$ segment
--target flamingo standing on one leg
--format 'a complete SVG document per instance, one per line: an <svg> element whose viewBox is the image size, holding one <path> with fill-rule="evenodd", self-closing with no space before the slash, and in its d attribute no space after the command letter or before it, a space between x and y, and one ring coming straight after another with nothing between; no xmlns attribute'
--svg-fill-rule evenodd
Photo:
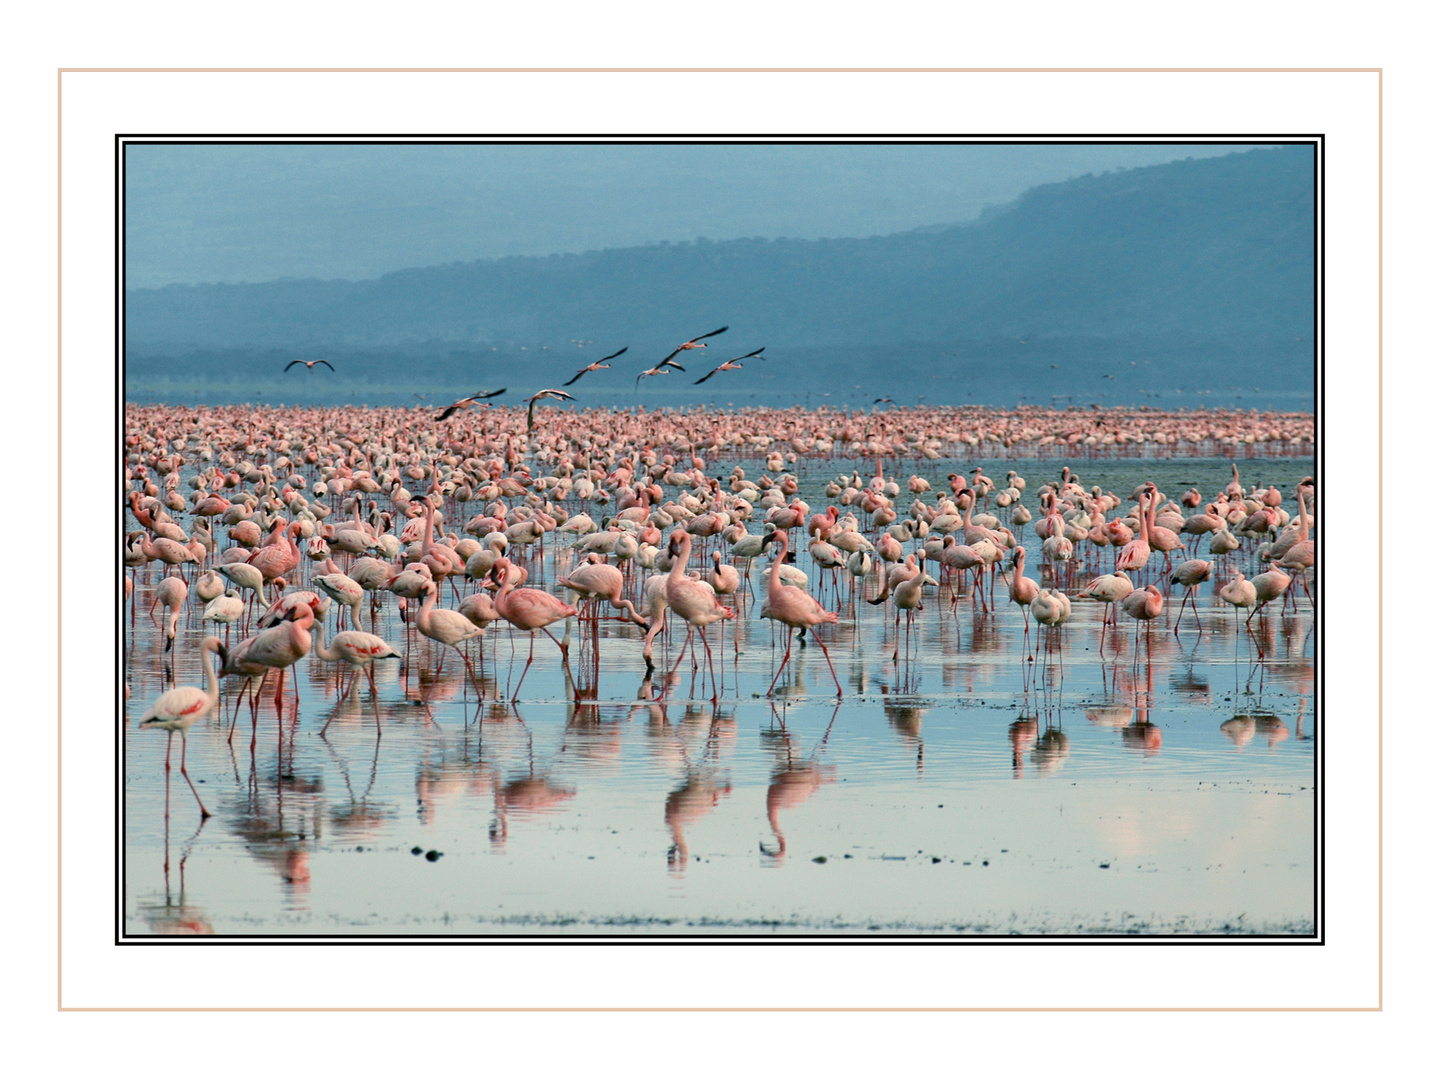
<svg viewBox="0 0 1440 1080"><path fill-rule="evenodd" d="M204 639L201 648L206 681L205 689L186 686L175 688L161 695L140 719L139 728L144 729L159 729L168 731L165 771L169 773L171 747L174 733L178 730L182 735L182 753L180 770L196 799L204 819L210 816L186 770L185 757L190 727L213 710L219 698L219 683L212 654L220 655L223 664L225 657L225 648L218 638L211 636Z"/></svg>

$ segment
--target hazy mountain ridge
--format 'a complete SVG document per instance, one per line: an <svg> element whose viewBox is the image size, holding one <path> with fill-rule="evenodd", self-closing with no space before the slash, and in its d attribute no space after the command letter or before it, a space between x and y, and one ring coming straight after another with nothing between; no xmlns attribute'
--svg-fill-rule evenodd
<svg viewBox="0 0 1440 1080"><path fill-rule="evenodd" d="M408 270L365 281L288 280L255 285L172 286L127 292L127 358L132 361L169 355L279 350L442 354L496 343L505 354L522 344L551 346L539 359L588 355L568 344L571 338L629 346L636 368L654 362L681 338L729 323L736 354L763 344L775 349L1043 338L1195 340L1283 342L1291 357L1306 355L1313 339L1314 191L1310 148L1286 147L1103 174L1038 187L973 223L860 239L699 241L534 258L517 257Z"/></svg>

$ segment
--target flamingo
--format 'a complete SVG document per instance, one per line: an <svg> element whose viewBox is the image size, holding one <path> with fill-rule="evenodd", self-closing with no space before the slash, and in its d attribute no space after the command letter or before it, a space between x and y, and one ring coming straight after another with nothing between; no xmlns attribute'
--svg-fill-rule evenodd
<svg viewBox="0 0 1440 1080"><path fill-rule="evenodd" d="M333 559L327 558L325 562L326 573L314 576L312 580L317 587L339 605L350 609L352 628L358 628L360 624L360 607L364 599L365 590L358 582L340 572Z"/></svg>
<svg viewBox="0 0 1440 1080"><path fill-rule="evenodd" d="M1031 606L1037 598L1040 590L1039 584L1032 579L1027 578L1024 574L1026 551L1021 545L1015 549L1011 557L1012 573L1009 585L1009 593L1012 603L1020 605L1025 617L1025 629L1028 634L1029 613Z"/></svg>
<svg viewBox="0 0 1440 1080"><path fill-rule="evenodd" d="M771 618L804 632L825 623L838 624L839 618L837 613L827 611L806 592L796 587L782 584L780 574L788 549L788 533L782 530L766 534L762 547L772 542L778 543L779 547L771 567L767 585L767 597ZM767 693L771 694L789 660L794 638L787 633L787 646L786 653ZM816 635L831 671L837 690L837 698L843 698L843 692L824 641Z"/></svg>
<svg viewBox="0 0 1440 1080"><path fill-rule="evenodd" d="M610 364L605 361L613 360L628 351L628 346L582 368L572 378L562 385L568 387L576 382L587 373L610 368Z"/></svg>
<svg viewBox="0 0 1440 1080"><path fill-rule="evenodd" d="M1147 505L1150 496L1148 491L1141 491L1139 515L1140 534L1125 543L1116 557L1115 567L1116 571L1142 571L1148 563L1151 553L1149 539ZM1116 536L1112 531L1112 544ZM1119 523L1111 523L1111 529Z"/></svg>
<svg viewBox="0 0 1440 1080"><path fill-rule="evenodd" d="M292 609L280 623L240 642L226 655L220 674L225 675L245 675L247 688L255 676L261 676L261 689L270 669L280 672L274 701L279 715L284 683L284 672L310 651L311 643L310 627L314 624L314 609L306 603L297 609ZM258 688L251 695L252 723L252 749L254 744L254 730L258 717ZM233 738L234 718L227 739ZM240 702L236 700L237 717Z"/></svg>
<svg viewBox="0 0 1440 1080"><path fill-rule="evenodd" d="M694 632L698 627L711 669L712 701L718 699L718 688L715 683L713 659L704 628L716 621L735 618L735 610L721 604L715 590L709 583L688 577L685 572L691 554L692 538L688 531L677 527L671 534L668 549L672 564L665 588L667 610L672 610L688 623L686 639L671 670L673 676L692 640Z"/></svg>
<svg viewBox="0 0 1440 1080"><path fill-rule="evenodd" d="M201 646L206 685L204 689L186 686L175 688L162 694L140 718L139 728L166 730L168 734L165 767L167 774L170 770L170 758L173 735L177 730L182 734L182 753L180 770L197 801L203 820L210 816L186 770L185 755L188 742L188 731L195 722L207 715L215 708L219 695L219 684L213 657L217 654L224 663L226 650L218 638L211 636L204 639Z"/></svg>
<svg viewBox="0 0 1440 1080"><path fill-rule="evenodd" d="M1174 570L1169 579L1172 584L1183 584L1186 588L1174 630L1178 638L1180 621L1186 601L1189 600L1197 621L1197 626L1201 626L1193 595L1202 582L1210 579L1215 564L1204 560L1195 559L1186 561Z"/></svg>
<svg viewBox="0 0 1440 1080"><path fill-rule="evenodd" d="M1255 607L1246 619L1247 625L1255 614L1261 611L1266 604L1282 596L1291 584L1292 578L1276 562L1270 562L1268 571L1255 576L1251 581L1255 591Z"/></svg>
<svg viewBox="0 0 1440 1080"><path fill-rule="evenodd" d="M232 589L224 595L211 600L203 610L202 621L210 620L225 626L227 646L230 626L240 618L244 610L244 601L240 599L238 592Z"/></svg>
<svg viewBox="0 0 1440 1080"><path fill-rule="evenodd" d="M299 359L295 359L288 363L283 370L287 372L294 366L298 364L303 364L307 369L307 371L312 371L316 365L322 364L333 372L336 370L328 360L322 359L307 361Z"/></svg>
<svg viewBox="0 0 1440 1080"><path fill-rule="evenodd" d="M510 571L513 565L508 558L500 558L490 572L501 588L493 600L496 611L513 626L529 633L531 643L529 657L511 700L518 700L519 690L533 661L534 631L539 628L557 644L568 672L568 648L547 629L549 625L577 614L579 609L542 590L515 587Z"/></svg>
<svg viewBox="0 0 1440 1080"><path fill-rule="evenodd" d="M700 348L706 348L708 343L703 343L704 339L716 336L728 330L728 324L716 330L699 336L683 343L656 366L663 369L667 364L676 367L680 366L670 363L680 352Z"/></svg>
<svg viewBox="0 0 1440 1080"><path fill-rule="evenodd" d="M1147 630L1147 648L1149 639L1149 626L1154 619L1160 616L1164 609L1164 598L1158 587L1151 583L1142 589L1135 590L1119 602L1123 610L1136 620L1136 635L1137 645L1140 622L1145 622Z"/></svg>
<svg viewBox="0 0 1440 1080"><path fill-rule="evenodd" d="M482 400L499 396L505 393L508 388L500 388L499 390L478 392L456 400L434 418L438 421L443 421L456 413L473 405Z"/></svg>
<svg viewBox="0 0 1440 1080"><path fill-rule="evenodd" d="M428 581L424 590L424 598L421 609L416 618L416 626L421 634L445 646L454 647L461 657L474 680L475 674L469 659L459 646L463 642L482 635L485 631L460 612L435 608L439 589L434 581ZM443 651L436 670L437 678L443 666L444 656Z"/></svg>
<svg viewBox="0 0 1440 1080"><path fill-rule="evenodd" d="M322 626L316 628L313 638L313 654L321 659L332 662L342 661L354 669L351 683L344 693L346 697L353 688L361 669L366 670L372 693L372 697L376 696L373 662L378 659L401 656L400 652L378 636L354 630L337 633L327 646ZM377 739L380 735L380 722L377 710ZM319 733L323 736L329 725L328 720Z"/></svg>
<svg viewBox="0 0 1440 1080"><path fill-rule="evenodd" d="M699 379L695 381L694 386L704 382L719 372L744 368L741 361L758 355L765 350L763 346L753 352L733 359L721 364Z"/></svg>
<svg viewBox="0 0 1440 1080"><path fill-rule="evenodd" d="M152 621L154 607L159 603L168 613L165 618L165 642L164 651L169 652L172 648L176 633L176 627L180 611L184 604L188 595L188 587L182 578L172 575L164 578L156 585L155 598L151 606Z"/></svg>

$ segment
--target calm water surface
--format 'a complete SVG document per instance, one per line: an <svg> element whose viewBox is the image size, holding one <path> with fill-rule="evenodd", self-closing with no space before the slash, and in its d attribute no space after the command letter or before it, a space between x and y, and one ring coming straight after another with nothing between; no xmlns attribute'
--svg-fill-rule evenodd
<svg viewBox="0 0 1440 1080"><path fill-rule="evenodd" d="M714 648L719 705L687 656L667 683L684 631L657 649L657 673L647 682L638 627L602 620L597 647L575 627L569 684L553 643L540 635L519 704L499 701L518 680L530 643L496 623L471 655L485 695L482 701L452 649L438 677L434 643L413 638L409 660L377 666L376 695L363 683L341 704L338 666L307 656L288 682L281 723L267 695L252 748L248 707L227 742L239 682L225 685L220 710L192 730L186 764L213 816L204 825L177 766L166 785L164 733L137 730L138 717L171 682L201 686L199 619L183 620L173 654L146 615L158 571L142 573L134 622L126 606L123 671L131 696L122 713L124 929L127 934L674 934L1235 932L1314 933L1316 917L1316 632L1308 600L1282 618L1276 603L1248 634L1215 594L1227 573L1201 588L1198 629L1188 610L1178 638L1172 631L1181 589L1174 586L1167 614L1136 642L1132 619L1100 636L1101 606L1077 600L1057 653L1046 654L998 585L996 613L982 614L970 592L928 589L910 632L846 581L836 591L801 550L798 564L842 622L823 634L845 693L840 703L821 648L796 646L773 699L764 696L785 648L759 613L761 566L752 571L757 595ZM1147 479L1175 498L1193 484L1209 497L1230 479L1228 461L1079 462L1080 481L1125 494ZM1242 462L1242 480L1273 483L1288 495L1313 460ZM811 463L800 492L818 511L823 484L851 463ZM529 584L551 583L573 563L573 554L552 544ZM1060 463L1023 462L1027 507ZM391 602L374 629L403 650L406 634ZM937 461L919 471L935 485L976 463ZM1026 528L1033 577L1040 545Z"/></svg>

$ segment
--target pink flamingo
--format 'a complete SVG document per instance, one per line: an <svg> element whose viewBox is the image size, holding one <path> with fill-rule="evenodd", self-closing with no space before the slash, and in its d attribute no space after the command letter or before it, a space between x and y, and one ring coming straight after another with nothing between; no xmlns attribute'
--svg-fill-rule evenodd
<svg viewBox="0 0 1440 1080"><path fill-rule="evenodd" d="M665 586L667 609L673 610L688 623L687 635L671 671L673 676L693 638L694 631L698 627L710 666L713 696L712 700L718 699L718 688L715 683L713 659L704 628L714 622L736 617L733 609L721 604L715 590L709 583L688 577L685 572L691 554L692 538L688 531L678 528L671 533L668 551L673 564Z"/></svg>
<svg viewBox="0 0 1440 1080"><path fill-rule="evenodd" d="M445 646L454 647L461 657L473 681L476 677L471 663L460 646L462 642L482 635L484 630L458 611L435 608L439 587L431 580L426 587L422 606L415 623L421 634ZM437 678L443 666L444 656L443 651L436 670Z"/></svg>
<svg viewBox="0 0 1440 1080"><path fill-rule="evenodd" d="M314 635L313 654L326 661L342 661L354 669L350 685L342 696L347 696L353 689L361 669L366 670L372 693L372 697L376 696L373 662L378 659L401 656L400 652L376 635L355 631L346 631L336 634L328 645L324 639L323 627L317 627ZM327 721L319 734L324 735L331 720ZM377 711L377 739L380 735L380 723Z"/></svg>
<svg viewBox="0 0 1440 1080"><path fill-rule="evenodd" d="M1214 564L1204 560L1195 559L1186 561L1174 570L1169 579L1172 584L1182 584L1187 588L1182 598L1181 606L1173 632L1178 638L1180 622L1186 601L1189 600L1197 621L1197 627L1201 627L1197 607L1194 600L1194 594L1203 582L1210 579Z"/></svg>
<svg viewBox="0 0 1440 1080"><path fill-rule="evenodd" d="M155 598L150 609L153 622L153 610L157 603L163 606L168 613L165 619L165 642L164 651L169 652L173 645L176 633L176 627L180 611L186 600L189 590L183 579L175 575L164 577L155 589Z"/></svg>
<svg viewBox="0 0 1440 1080"><path fill-rule="evenodd" d="M783 529L766 535L763 546L775 541L780 546L771 568L767 586L767 598L772 618L794 628L799 628L802 634L824 623L838 624L838 614L826 611L812 596L797 587L782 585L779 574L788 550L788 535ZM794 638L788 634L786 653L767 693L773 693L775 686L789 661ZM825 656L837 688L837 697L843 698L843 693L824 642L815 634Z"/></svg>
<svg viewBox="0 0 1440 1080"><path fill-rule="evenodd" d="M1148 563L1151 553L1149 539L1147 506L1150 496L1148 490L1141 492L1139 515L1140 534L1124 544L1116 558L1115 571L1127 571L1134 572L1143 570Z"/></svg>
<svg viewBox="0 0 1440 1080"><path fill-rule="evenodd" d="M518 700L518 693L529 668L533 662L534 630L540 629L557 644L568 674L568 649L546 628L552 624L578 614L577 608L544 591L526 588L516 589L510 573L513 564L506 558L500 558L490 572L501 586L494 600L495 608L502 618L517 628L529 633L531 642L529 657L511 700Z"/></svg>
<svg viewBox="0 0 1440 1080"><path fill-rule="evenodd" d="M1025 617L1025 630L1028 634L1029 609L1038 596L1040 587L1038 583L1024 575L1026 552L1024 546L1016 547L1012 555L1012 573L1009 585L1009 593L1012 603L1020 605Z"/></svg>
<svg viewBox="0 0 1440 1080"><path fill-rule="evenodd" d="M280 672L274 701L278 717L281 707L285 671L311 650L310 628L314 622L314 609L307 604L289 611L281 623L242 641L228 653L221 670L221 675L245 675L247 688L255 676L260 676L261 686L251 692L252 728L252 749L258 720L258 695L270 670ZM227 739L233 738L234 718ZM236 717L240 702L236 702Z"/></svg>
<svg viewBox="0 0 1440 1080"><path fill-rule="evenodd" d="M210 816L186 770L185 755L188 742L188 731L195 722L207 715L215 708L219 695L219 685L212 654L225 658L224 647L218 638L211 636L204 639L201 648L206 681L205 689L186 686L175 688L161 695L140 719L140 729L159 729L168 731L165 771L169 774L171 748L174 733L178 730L182 735L182 753L180 770L196 799L202 814L202 820Z"/></svg>

